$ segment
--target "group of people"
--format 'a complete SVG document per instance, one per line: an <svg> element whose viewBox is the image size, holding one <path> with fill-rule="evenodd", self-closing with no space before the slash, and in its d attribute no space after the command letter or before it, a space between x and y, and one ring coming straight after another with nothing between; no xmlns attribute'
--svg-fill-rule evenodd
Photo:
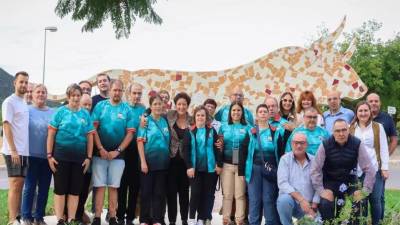
<svg viewBox="0 0 400 225"><path fill-rule="evenodd" d="M211 224L216 189L220 180L223 194L222 211L223 225L236 224L260 225L263 214L267 225L293 225L293 218L308 217L312 219L320 218L323 223L337 218L347 197L353 196L354 210L350 223L359 224L359 215L367 216L369 204L373 225L379 224L384 216L384 199L385 181L389 175L389 156L395 151L397 144L397 135L393 119L380 109L381 102L378 94L372 93L367 96L366 101L359 102L354 111L344 108L338 91L328 92L328 111L321 113L312 91L303 91L296 102L292 92L282 93L279 100L268 95L253 113L243 105L244 95L240 87L235 87L229 92L230 104L218 108L216 101L211 98L189 112L191 97L185 92L178 93L171 102L169 93L163 90L149 93L148 108L140 101L144 93L143 86L132 82L126 89L120 80L111 80L107 74L99 74L96 79L99 94L91 97L92 85L88 80L69 86L66 91L67 102L56 110L46 106L47 90L43 84L31 86L27 72L18 72L14 78L15 92L2 103L2 117L4 134L2 152L6 162L10 185L8 199L10 224L46 224L43 219L52 175L54 179L54 209L59 225L68 224L72 221L100 225L104 204L105 192L108 191L108 223L114 225L121 224L132 225L137 215L141 225L165 225L165 215L167 211L169 225L177 223L178 200L182 225L198 225ZM91 189L94 218L90 222L84 207ZM140 215L137 214L136 205L140 205Z"/></svg>

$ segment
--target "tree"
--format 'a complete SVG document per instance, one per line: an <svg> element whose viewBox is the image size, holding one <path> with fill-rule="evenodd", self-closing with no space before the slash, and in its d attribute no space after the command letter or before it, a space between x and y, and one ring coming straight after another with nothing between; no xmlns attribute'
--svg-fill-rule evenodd
<svg viewBox="0 0 400 225"><path fill-rule="evenodd" d="M163 19L154 11L153 6L157 0L58 0L55 12L58 16L62 18L71 13L72 13L72 20L77 21L85 21L85 22L82 28L82 32L92 32L96 29L101 27L104 21L110 18L114 28L116 37L118 39L122 37L128 38L131 32L131 28L137 18L142 18L145 22L157 24L161 24Z"/></svg>
<svg viewBox="0 0 400 225"><path fill-rule="evenodd" d="M400 33L397 33L393 39L390 39L384 42L381 40L375 37L376 32L380 30L383 25L371 19L370 21L364 22L362 26L349 33L344 33L345 39L342 43L339 44L340 49L343 53L347 49L353 37L357 37L356 51L350 60L349 63L357 72L361 78L369 88L369 92L377 92L381 97L382 103L382 107L385 108L389 105L395 106L400 110Z"/></svg>

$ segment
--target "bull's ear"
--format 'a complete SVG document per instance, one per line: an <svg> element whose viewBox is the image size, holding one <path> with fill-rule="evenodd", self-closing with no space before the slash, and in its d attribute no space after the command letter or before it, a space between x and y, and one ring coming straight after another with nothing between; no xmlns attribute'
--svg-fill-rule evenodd
<svg viewBox="0 0 400 225"><path fill-rule="evenodd" d="M357 38L355 36L350 43L349 47L348 48L344 54L342 60L344 61L342 62L347 62L351 58L354 53L356 49Z"/></svg>

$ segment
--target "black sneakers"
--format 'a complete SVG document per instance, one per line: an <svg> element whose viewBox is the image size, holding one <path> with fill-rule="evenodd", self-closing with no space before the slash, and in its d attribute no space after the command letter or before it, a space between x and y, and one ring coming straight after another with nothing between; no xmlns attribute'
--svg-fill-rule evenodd
<svg viewBox="0 0 400 225"><path fill-rule="evenodd" d="M118 225L116 217L110 217L109 220L109 225Z"/></svg>
<svg viewBox="0 0 400 225"><path fill-rule="evenodd" d="M67 224L63 219L59 219L61 220L58 220L57 225L66 225Z"/></svg>
<svg viewBox="0 0 400 225"><path fill-rule="evenodd" d="M95 217L92 222L91 225L101 225L101 218L97 217Z"/></svg>

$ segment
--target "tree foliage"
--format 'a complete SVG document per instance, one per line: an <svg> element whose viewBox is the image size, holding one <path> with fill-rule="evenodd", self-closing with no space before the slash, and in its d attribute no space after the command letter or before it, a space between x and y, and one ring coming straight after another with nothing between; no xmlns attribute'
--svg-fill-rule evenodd
<svg viewBox="0 0 400 225"><path fill-rule="evenodd" d="M131 32L131 29L137 18L142 18L146 23L161 24L163 19L154 11L153 5L156 3L156 0L59 0L55 9L55 13L62 18L69 14L72 14L72 20L77 21L84 21L84 24L82 28L82 32L92 32L96 29L101 27L104 21L110 19L115 31L116 38L118 39L122 37L128 38Z"/></svg>
<svg viewBox="0 0 400 225"><path fill-rule="evenodd" d="M350 60L349 63L355 70L368 87L370 92L377 92L381 97L382 103L384 108L389 105L395 106L400 111L400 33L394 34L394 38L384 41L376 38L376 34L382 27L382 23L379 23L371 19L370 21L364 22L362 26L349 33L344 33L345 39L342 43L339 43L340 50L343 52L347 49L353 37L357 37L357 50Z"/></svg>

